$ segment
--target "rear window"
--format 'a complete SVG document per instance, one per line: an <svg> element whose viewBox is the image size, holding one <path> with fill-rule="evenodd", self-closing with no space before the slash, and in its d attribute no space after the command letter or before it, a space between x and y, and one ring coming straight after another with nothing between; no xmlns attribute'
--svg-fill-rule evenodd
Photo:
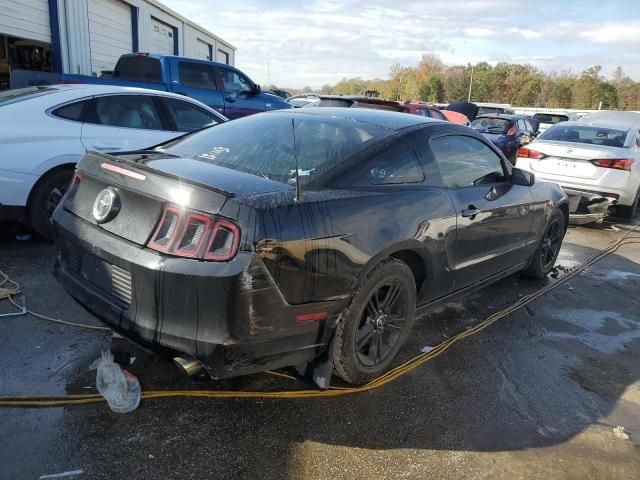
<svg viewBox="0 0 640 480"><path fill-rule="evenodd" d="M348 108L352 106L355 101L348 99L322 99L314 106L321 107L341 107Z"/></svg>
<svg viewBox="0 0 640 480"><path fill-rule="evenodd" d="M497 134L505 133L508 131L512 124L510 120L499 118L478 118L470 124L470 127L483 133L499 133Z"/></svg>
<svg viewBox="0 0 640 480"><path fill-rule="evenodd" d="M548 129L538 138L541 140L558 141L608 146L622 148L627 135L627 131L589 126L579 126L573 125L567 126L559 124Z"/></svg>
<svg viewBox="0 0 640 480"><path fill-rule="evenodd" d="M554 124L559 123L564 121L568 121L568 117L566 115L554 114L548 114L538 113L533 115L533 118L537 120L541 123L550 124Z"/></svg>
<svg viewBox="0 0 640 480"><path fill-rule="evenodd" d="M0 93L0 106L11 104L48 94L56 91L57 89L49 87L28 87L18 89L8 90Z"/></svg>
<svg viewBox="0 0 640 480"><path fill-rule="evenodd" d="M287 116L275 114L248 116L168 143L159 148L163 151L181 157L193 158L205 162L291 184L295 184L295 166L294 145L297 156L298 172L302 183L306 183L373 143L393 133L390 129L364 123L307 115Z"/></svg>
<svg viewBox="0 0 640 480"><path fill-rule="evenodd" d="M149 82L162 82L161 64L159 59L143 56L136 56L134 57L124 57L119 60L113 73L113 78L118 78L123 80Z"/></svg>
<svg viewBox="0 0 640 480"><path fill-rule="evenodd" d="M506 108L498 107L482 106L478 108L478 110L477 115L492 114L514 114L513 110Z"/></svg>

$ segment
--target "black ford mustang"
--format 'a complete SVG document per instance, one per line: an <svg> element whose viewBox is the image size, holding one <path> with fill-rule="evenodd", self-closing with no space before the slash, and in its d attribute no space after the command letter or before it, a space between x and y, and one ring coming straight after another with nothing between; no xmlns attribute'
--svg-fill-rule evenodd
<svg viewBox="0 0 640 480"><path fill-rule="evenodd" d="M78 165L74 180L53 218L58 251L54 274L72 296L121 334L158 352L200 363L215 379L293 365L325 388L332 370L350 383L365 383L387 370L408 335L417 312L518 271L541 278L553 267L565 232L568 212L565 194L554 183L534 182L533 175L513 168L488 140L468 128L412 115L371 110L325 108L263 113L198 132L148 150L110 155L89 152Z"/></svg>

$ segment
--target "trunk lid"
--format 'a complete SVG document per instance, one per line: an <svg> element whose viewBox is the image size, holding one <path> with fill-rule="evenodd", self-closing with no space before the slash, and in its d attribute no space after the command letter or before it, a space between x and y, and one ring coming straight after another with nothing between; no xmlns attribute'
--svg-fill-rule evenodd
<svg viewBox="0 0 640 480"><path fill-rule="evenodd" d="M630 155L626 149L607 146L591 145L585 146L578 143L564 142L537 141L525 147L546 155L543 159L531 161L531 168L534 173L584 179L596 180L600 178L606 173L607 169L595 166L591 161L597 159L626 158Z"/></svg>
<svg viewBox="0 0 640 480"><path fill-rule="evenodd" d="M176 158L157 153L108 155L90 152L78 163L76 176L63 203L63 208L102 229L140 245L145 245L153 232L166 204L192 209L215 215L219 213L227 200L232 197L289 189L293 187L259 177L189 159ZM101 192L110 187L115 190L120 211L110 220L101 223L93 216L94 203Z"/></svg>

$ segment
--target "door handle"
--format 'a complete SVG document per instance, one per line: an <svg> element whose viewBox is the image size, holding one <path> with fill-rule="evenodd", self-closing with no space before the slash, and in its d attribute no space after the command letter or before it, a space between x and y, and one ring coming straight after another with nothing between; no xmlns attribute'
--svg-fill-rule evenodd
<svg viewBox="0 0 640 480"><path fill-rule="evenodd" d="M476 209L474 205L469 205L468 209L463 209L461 212L462 217L468 218L472 219L482 211L478 209Z"/></svg>

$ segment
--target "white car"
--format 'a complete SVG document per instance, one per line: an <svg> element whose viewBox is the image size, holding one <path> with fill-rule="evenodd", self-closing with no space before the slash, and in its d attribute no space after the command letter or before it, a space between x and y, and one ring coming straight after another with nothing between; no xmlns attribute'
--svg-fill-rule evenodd
<svg viewBox="0 0 640 480"><path fill-rule="evenodd" d="M531 143L519 149L516 167L535 173L536 178L557 183L562 187L570 198L595 194L607 199L610 205L614 205L617 214L631 219L637 208L640 195L640 133L637 127L619 123L592 123L567 121L552 126Z"/></svg>
<svg viewBox="0 0 640 480"><path fill-rule="evenodd" d="M49 218L70 182L76 164L88 150L108 152L137 150L153 146L189 132L226 121L224 117L209 107L195 100L171 93L135 88L98 85L57 85L41 87L31 87L0 92L0 208L0 220L28 221L37 232L48 238L51 234Z"/></svg>
<svg viewBox="0 0 640 480"><path fill-rule="evenodd" d="M578 116L574 113L566 112L558 113L538 112L531 117L539 122L538 131L542 133L552 126L558 123L568 121L578 121Z"/></svg>

